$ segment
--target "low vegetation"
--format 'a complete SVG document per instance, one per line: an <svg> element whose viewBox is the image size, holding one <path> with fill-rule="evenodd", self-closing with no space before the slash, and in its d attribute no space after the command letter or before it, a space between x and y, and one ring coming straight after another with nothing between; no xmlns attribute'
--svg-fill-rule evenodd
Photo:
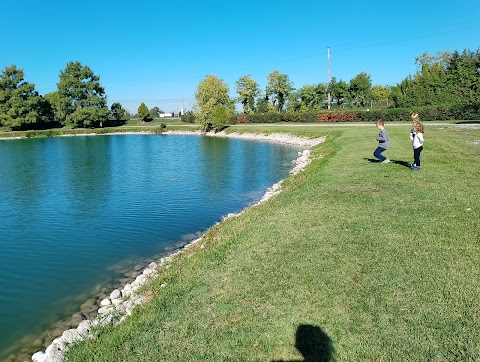
<svg viewBox="0 0 480 362"><path fill-rule="evenodd" d="M227 131L287 132L310 137L327 136L327 141L313 149L312 162L305 171L286 180L281 194L237 217L211 228L195 251L178 258L148 286L149 303L141 307L123 324L99 331L96 339L83 342L70 350L67 361L299 361L471 361L480 360L480 342L478 338L480 324L480 248L478 242L480 203L480 181L478 174L480 155L480 127L427 126L421 172L413 172L407 167L413 156L408 134L409 125L387 125L393 147L385 154L393 161L388 165L372 161L377 131L375 127L311 127L305 126L232 126Z"/></svg>

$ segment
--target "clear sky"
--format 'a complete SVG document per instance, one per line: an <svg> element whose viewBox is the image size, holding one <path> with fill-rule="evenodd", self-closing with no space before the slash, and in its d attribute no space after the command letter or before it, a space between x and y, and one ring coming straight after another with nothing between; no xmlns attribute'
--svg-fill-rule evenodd
<svg viewBox="0 0 480 362"><path fill-rule="evenodd" d="M197 85L208 75L214 74L228 83L231 96L235 96L235 83L241 76L250 75L264 91L268 74L275 70L288 75L296 89L308 84L326 83L328 79L327 48L331 49L331 76L348 82L361 72L368 72L374 85L395 85L416 71L415 58L427 51L433 55L440 51L468 49L474 51L480 49L480 0L441 0L366 1L346 0L337 2L320 0L278 1L176 1L28 0L3 0L0 9L2 36L0 51L0 68L15 65L25 71L25 81L33 83L42 95L56 90L60 72L69 61L79 61L93 70L105 88L109 105L116 101L135 114L142 101L150 108L157 106L165 112L175 111L183 105L191 110Z"/></svg>

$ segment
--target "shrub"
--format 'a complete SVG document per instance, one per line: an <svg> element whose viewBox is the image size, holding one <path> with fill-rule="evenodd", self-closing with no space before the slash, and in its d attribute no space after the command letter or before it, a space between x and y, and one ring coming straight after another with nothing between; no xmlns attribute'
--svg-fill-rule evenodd
<svg viewBox="0 0 480 362"><path fill-rule="evenodd" d="M181 121L187 123L195 123L196 118L194 113L190 111L183 114L181 116Z"/></svg>
<svg viewBox="0 0 480 362"><path fill-rule="evenodd" d="M480 104L471 104L467 105L444 106L432 108L425 107L413 108L396 108L366 111L368 110L346 111L336 112L332 111L317 113L281 113L275 112L240 115L231 117L228 123L232 124L241 123L265 123L288 122L301 122L305 123L312 122L374 122L382 118L385 122L400 121L410 121L410 116L413 111L417 111L422 121L449 120L480 120Z"/></svg>
<svg viewBox="0 0 480 362"><path fill-rule="evenodd" d="M154 129L153 128L153 133L158 134L162 134L165 130L167 126L165 125L167 124L161 123L160 124L160 125Z"/></svg>

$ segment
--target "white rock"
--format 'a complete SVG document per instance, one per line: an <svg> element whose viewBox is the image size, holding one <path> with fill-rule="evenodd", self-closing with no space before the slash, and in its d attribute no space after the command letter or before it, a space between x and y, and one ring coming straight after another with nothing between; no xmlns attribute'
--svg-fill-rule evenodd
<svg viewBox="0 0 480 362"><path fill-rule="evenodd" d="M117 299L113 299L112 302L113 305L117 306L123 303L122 299L118 298Z"/></svg>
<svg viewBox="0 0 480 362"><path fill-rule="evenodd" d="M98 324L99 326L103 327L109 324L113 321L113 317L112 314L106 314L104 318L103 315L101 319L99 319Z"/></svg>
<svg viewBox="0 0 480 362"><path fill-rule="evenodd" d="M132 288L130 283L129 283L125 285L121 292L123 297L130 295L132 291Z"/></svg>
<svg viewBox="0 0 480 362"><path fill-rule="evenodd" d="M100 304L100 306L105 307L103 306L107 306L111 304L111 301L107 298L106 298L102 300Z"/></svg>
<svg viewBox="0 0 480 362"><path fill-rule="evenodd" d="M77 330L81 335L88 334L90 331L91 325L91 321L87 320L84 320L78 325Z"/></svg>
<svg viewBox="0 0 480 362"><path fill-rule="evenodd" d="M137 285L143 285L141 284L145 283L146 279L145 275L140 275L135 279L135 283L139 284Z"/></svg>
<svg viewBox="0 0 480 362"><path fill-rule="evenodd" d="M110 295L110 299L113 301L115 299L119 298L121 295L121 293L119 289L115 289Z"/></svg>
<svg viewBox="0 0 480 362"><path fill-rule="evenodd" d="M46 354L46 361L49 362L62 362L63 358L63 352L54 342L47 347L45 354Z"/></svg>
<svg viewBox="0 0 480 362"><path fill-rule="evenodd" d="M46 353L40 351L35 353L34 353L31 358L33 362L46 362L47 357Z"/></svg>
<svg viewBox="0 0 480 362"><path fill-rule="evenodd" d="M112 309L112 307L110 306L105 306L98 309L98 314L104 314L109 313Z"/></svg>
<svg viewBox="0 0 480 362"><path fill-rule="evenodd" d="M67 343L70 344L75 342L81 340L81 336L79 332L75 329L69 329L65 331L64 331L62 335L62 339Z"/></svg>
<svg viewBox="0 0 480 362"><path fill-rule="evenodd" d="M143 272L143 275L148 276L154 273L154 270L150 268L146 268Z"/></svg>
<svg viewBox="0 0 480 362"><path fill-rule="evenodd" d="M54 339L51 344L54 344L58 350L64 350L66 346L65 340L61 336Z"/></svg>
<svg viewBox="0 0 480 362"><path fill-rule="evenodd" d="M117 304L115 307L117 312L121 315L127 314L126 313L125 302L121 301L121 303Z"/></svg>

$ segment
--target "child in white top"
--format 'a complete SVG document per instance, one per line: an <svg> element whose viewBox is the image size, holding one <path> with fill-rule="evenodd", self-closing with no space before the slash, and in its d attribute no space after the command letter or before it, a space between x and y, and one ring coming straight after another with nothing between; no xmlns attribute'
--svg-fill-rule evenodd
<svg viewBox="0 0 480 362"><path fill-rule="evenodd" d="M412 170L416 171L420 170L420 155L423 149L424 139L423 135L424 131L424 126L420 123L415 123L413 129L413 131L410 136L412 142L414 154L414 164L412 164Z"/></svg>

